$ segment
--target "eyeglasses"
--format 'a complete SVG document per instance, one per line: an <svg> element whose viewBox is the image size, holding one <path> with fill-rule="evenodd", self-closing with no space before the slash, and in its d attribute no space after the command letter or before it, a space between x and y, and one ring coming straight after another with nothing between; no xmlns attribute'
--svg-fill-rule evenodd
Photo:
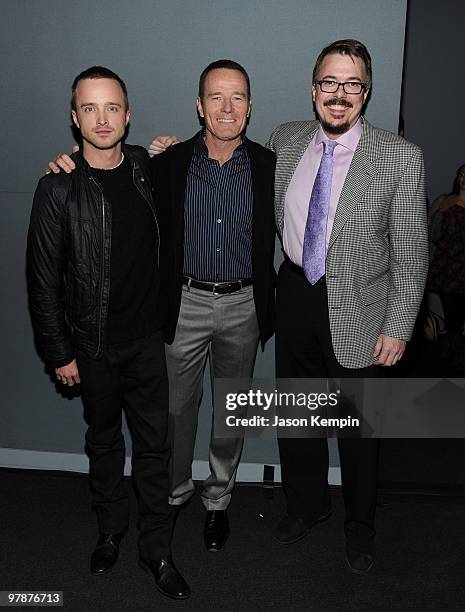
<svg viewBox="0 0 465 612"><path fill-rule="evenodd" d="M339 82L332 80L320 80L315 82L319 86L321 91L325 93L336 93L341 85L345 93L349 95L356 95L367 89L366 84L357 81Z"/></svg>

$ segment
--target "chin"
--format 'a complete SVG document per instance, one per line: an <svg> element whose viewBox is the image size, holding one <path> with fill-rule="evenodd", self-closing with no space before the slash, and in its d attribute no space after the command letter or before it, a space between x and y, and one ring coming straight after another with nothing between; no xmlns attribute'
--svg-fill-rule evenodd
<svg viewBox="0 0 465 612"><path fill-rule="evenodd" d="M324 130L328 134L339 135L343 134L349 130L350 126L349 122L346 122L338 124L334 124L330 123L323 119L321 120L321 124Z"/></svg>

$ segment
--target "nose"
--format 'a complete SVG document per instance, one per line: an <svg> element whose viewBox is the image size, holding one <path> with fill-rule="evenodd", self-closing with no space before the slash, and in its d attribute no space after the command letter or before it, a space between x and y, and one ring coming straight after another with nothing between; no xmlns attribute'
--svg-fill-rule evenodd
<svg viewBox="0 0 465 612"><path fill-rule="evenodd" d="M223 112L230 113L232 112L232 104L231 99L230 99L226 97L223 99L222 110Z"/></svg>
<svg viewBox="0 0 465 612"><path fill-rule="evenodd" d="M348 96L347 95L344 90L344 88L342 84L339 84L339 86L336 92L335 93L336 97L340 98L344 98Z"/></svg>
<svg viewBox="0 0 465 612"><path fill-rule="evenodd" d="M106 116L106 114L104 110L100 110L98 113L97 118L97 124L99 125L103 125L108 124L108 120Z"/></svg>

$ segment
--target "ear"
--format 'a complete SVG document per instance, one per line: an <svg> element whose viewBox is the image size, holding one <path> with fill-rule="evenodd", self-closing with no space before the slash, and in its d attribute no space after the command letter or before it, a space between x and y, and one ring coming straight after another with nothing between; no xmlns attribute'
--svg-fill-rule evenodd
<svg viewBox="0 0 465 612"><path fill-rule="evenodd" d="M311 88L312 96L312 101L315 102L316 88L316 87L313 83L312 86L312 90Z"/></svg>
<svg viewBox="0 0 465 612"><path fill-rule="evenodd" d="M365 103L370 91L370 89L366 89L364 92L363 97L363 103Z"/></svg>
<svg viewBox="0 0 465 612"><path fill-rule="evenodd" d="M128 109L126 112L125 122L125 126L127 126L130 120L131 116L131 109Z"/></svg>
<svg viewBox="0 0 465 612"><path fill-rule="evenodd" d="M73 110L71 111L72 119L77 128L80 129L80 125L78 119L77 114L75 110Z"/></svg>
<svg viewBox="0 0 465 612"><path fill-rule="evenodd" d="M200 97L197 97L196 102L197 110L200 116L200 117L204 118L204 114Z"/></svg>
<svg viewBox="0 0 465 612"><path fill-rule="evenodd" d="M249 118L251 113L252 107L252 101L250 98L249 102L248 109L246 117Z"/></svg>

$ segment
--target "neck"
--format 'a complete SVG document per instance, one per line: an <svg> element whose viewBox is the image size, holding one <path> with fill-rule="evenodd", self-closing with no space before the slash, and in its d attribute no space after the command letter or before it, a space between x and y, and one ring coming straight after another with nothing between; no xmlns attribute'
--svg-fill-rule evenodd
<svg viewBox="0 0 465 612"><path fill-rule="evenodd" d="M231 158L236 148L240 145L242 141L240 136L233 140L224 141L213 138L207 130L205 138L205 143L208 150L209 157L218 161L222 165Z"/></svg>
<svg viewBox="0 0 465 612"><path fill-rule="evenodd" d="M112 168L120 163L122 156L121 143L119 143L112 148L103 150L95 148L84 141L83 152L83 157L92 168L101 169Z"/></svg>

